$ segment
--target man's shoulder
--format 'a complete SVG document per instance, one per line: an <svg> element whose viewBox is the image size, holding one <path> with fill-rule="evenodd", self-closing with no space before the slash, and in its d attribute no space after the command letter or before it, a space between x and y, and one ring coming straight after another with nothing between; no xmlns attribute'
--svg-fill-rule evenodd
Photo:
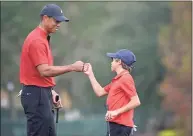
<svg viewBox="0 0 193 136"><path fill-rule="evenodd" d="M34 33L33 31L29 33L25 40L27 42L31 44L32 43L37 42L44 43L45 42L44 39L43 39L39 36L35 34Z"/></svg>
<svg viewBox="0 0 193 136"><path fill-rule="evenodd" d="M34 29L27 35L26 40L33 41L42 41L43 43L44 40L41 36L39 32L38 33L37 28Z"/></svg>

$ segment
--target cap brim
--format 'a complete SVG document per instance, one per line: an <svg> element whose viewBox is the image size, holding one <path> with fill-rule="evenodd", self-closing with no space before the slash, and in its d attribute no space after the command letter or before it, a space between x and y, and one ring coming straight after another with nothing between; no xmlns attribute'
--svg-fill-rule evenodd
<svg viewBox="0 0 193 136"><path fill-rule="evenodd" d="M117 57L116 53L106 53L107 56L111 58L117 58Z"/></svg>
<svg viewBox="0 0 193 136"><path fill-rule="evenodd" d="M64 16L56 16L58 17L54 17L57 21L62 22L69 22L69 19Z"/></svg>

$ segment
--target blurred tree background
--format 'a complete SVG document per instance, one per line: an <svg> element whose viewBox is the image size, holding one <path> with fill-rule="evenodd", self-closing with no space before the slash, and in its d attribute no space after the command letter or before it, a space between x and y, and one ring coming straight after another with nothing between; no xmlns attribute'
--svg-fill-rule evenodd
<svg viewBox="0 0 193 136"><path fill-rule="evenodd" d="M192 54L191 46L192 2L53 2L60 5L70 22L62 24L60 29L56 34L52 34L51 42L54 57L55 65L64 65L72 63L77 60L81 60L92 63L97 80L104 86L109 83L114 74L110 72L110 60L105 56L106 52L113 52L123 48L131 49L136 55L138 61L132 74L136 83L137 90L142 104L135 112L135 123L138 127L138 131L136 135L140 135L156 136L159 131L171 129L181 136L190 136L192 131L191 124L191 52ZM4 136L24 136L25 132L24 125L25 121L19 98L15 97L20 90L19 77L19 66L20 54L23 42L28 33L32 30L39 24L40 20L39 14L41 9L47 2L1 2L1 112L3 132L0 133ZM60 113L60 120L59 135L68 136L101 136L105 134L105 124L104 120L105 110L104 106L106 97L102 98L97 98L94 94L88 79L83 73L69 73L56 78L57 85L55 89L60 93L63 98L64 108ZM14 86L13 90L6 86L10 81ZM8 135L7 129L10 133Z"/></svg>

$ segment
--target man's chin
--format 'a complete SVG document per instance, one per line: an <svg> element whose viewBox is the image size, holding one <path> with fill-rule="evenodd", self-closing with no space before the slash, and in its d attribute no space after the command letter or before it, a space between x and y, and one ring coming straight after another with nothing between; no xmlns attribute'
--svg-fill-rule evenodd
<svg viewBox="0 0 193 136"><path fill-rule="evenodd" d="M54 30L49 33L55 33L57 31L55 30Z"/></svg>
<svg viewBox="0 0 193 136"><path fill-rule="evenodd" d="M54 33L58 31L60 29L54 29L49 33Z"/></svg>

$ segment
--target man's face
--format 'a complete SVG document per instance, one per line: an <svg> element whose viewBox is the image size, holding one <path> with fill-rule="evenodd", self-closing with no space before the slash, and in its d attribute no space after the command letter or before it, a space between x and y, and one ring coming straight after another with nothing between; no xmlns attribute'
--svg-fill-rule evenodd
<svg viewBox="0 0 193 136"><path fill-rule="evenodd" d="M59 28L61 24L61 22L57 21L52 17L45 16L43 17L45 28L46 26L46 30L50 33L55 33Z"/></svg>

